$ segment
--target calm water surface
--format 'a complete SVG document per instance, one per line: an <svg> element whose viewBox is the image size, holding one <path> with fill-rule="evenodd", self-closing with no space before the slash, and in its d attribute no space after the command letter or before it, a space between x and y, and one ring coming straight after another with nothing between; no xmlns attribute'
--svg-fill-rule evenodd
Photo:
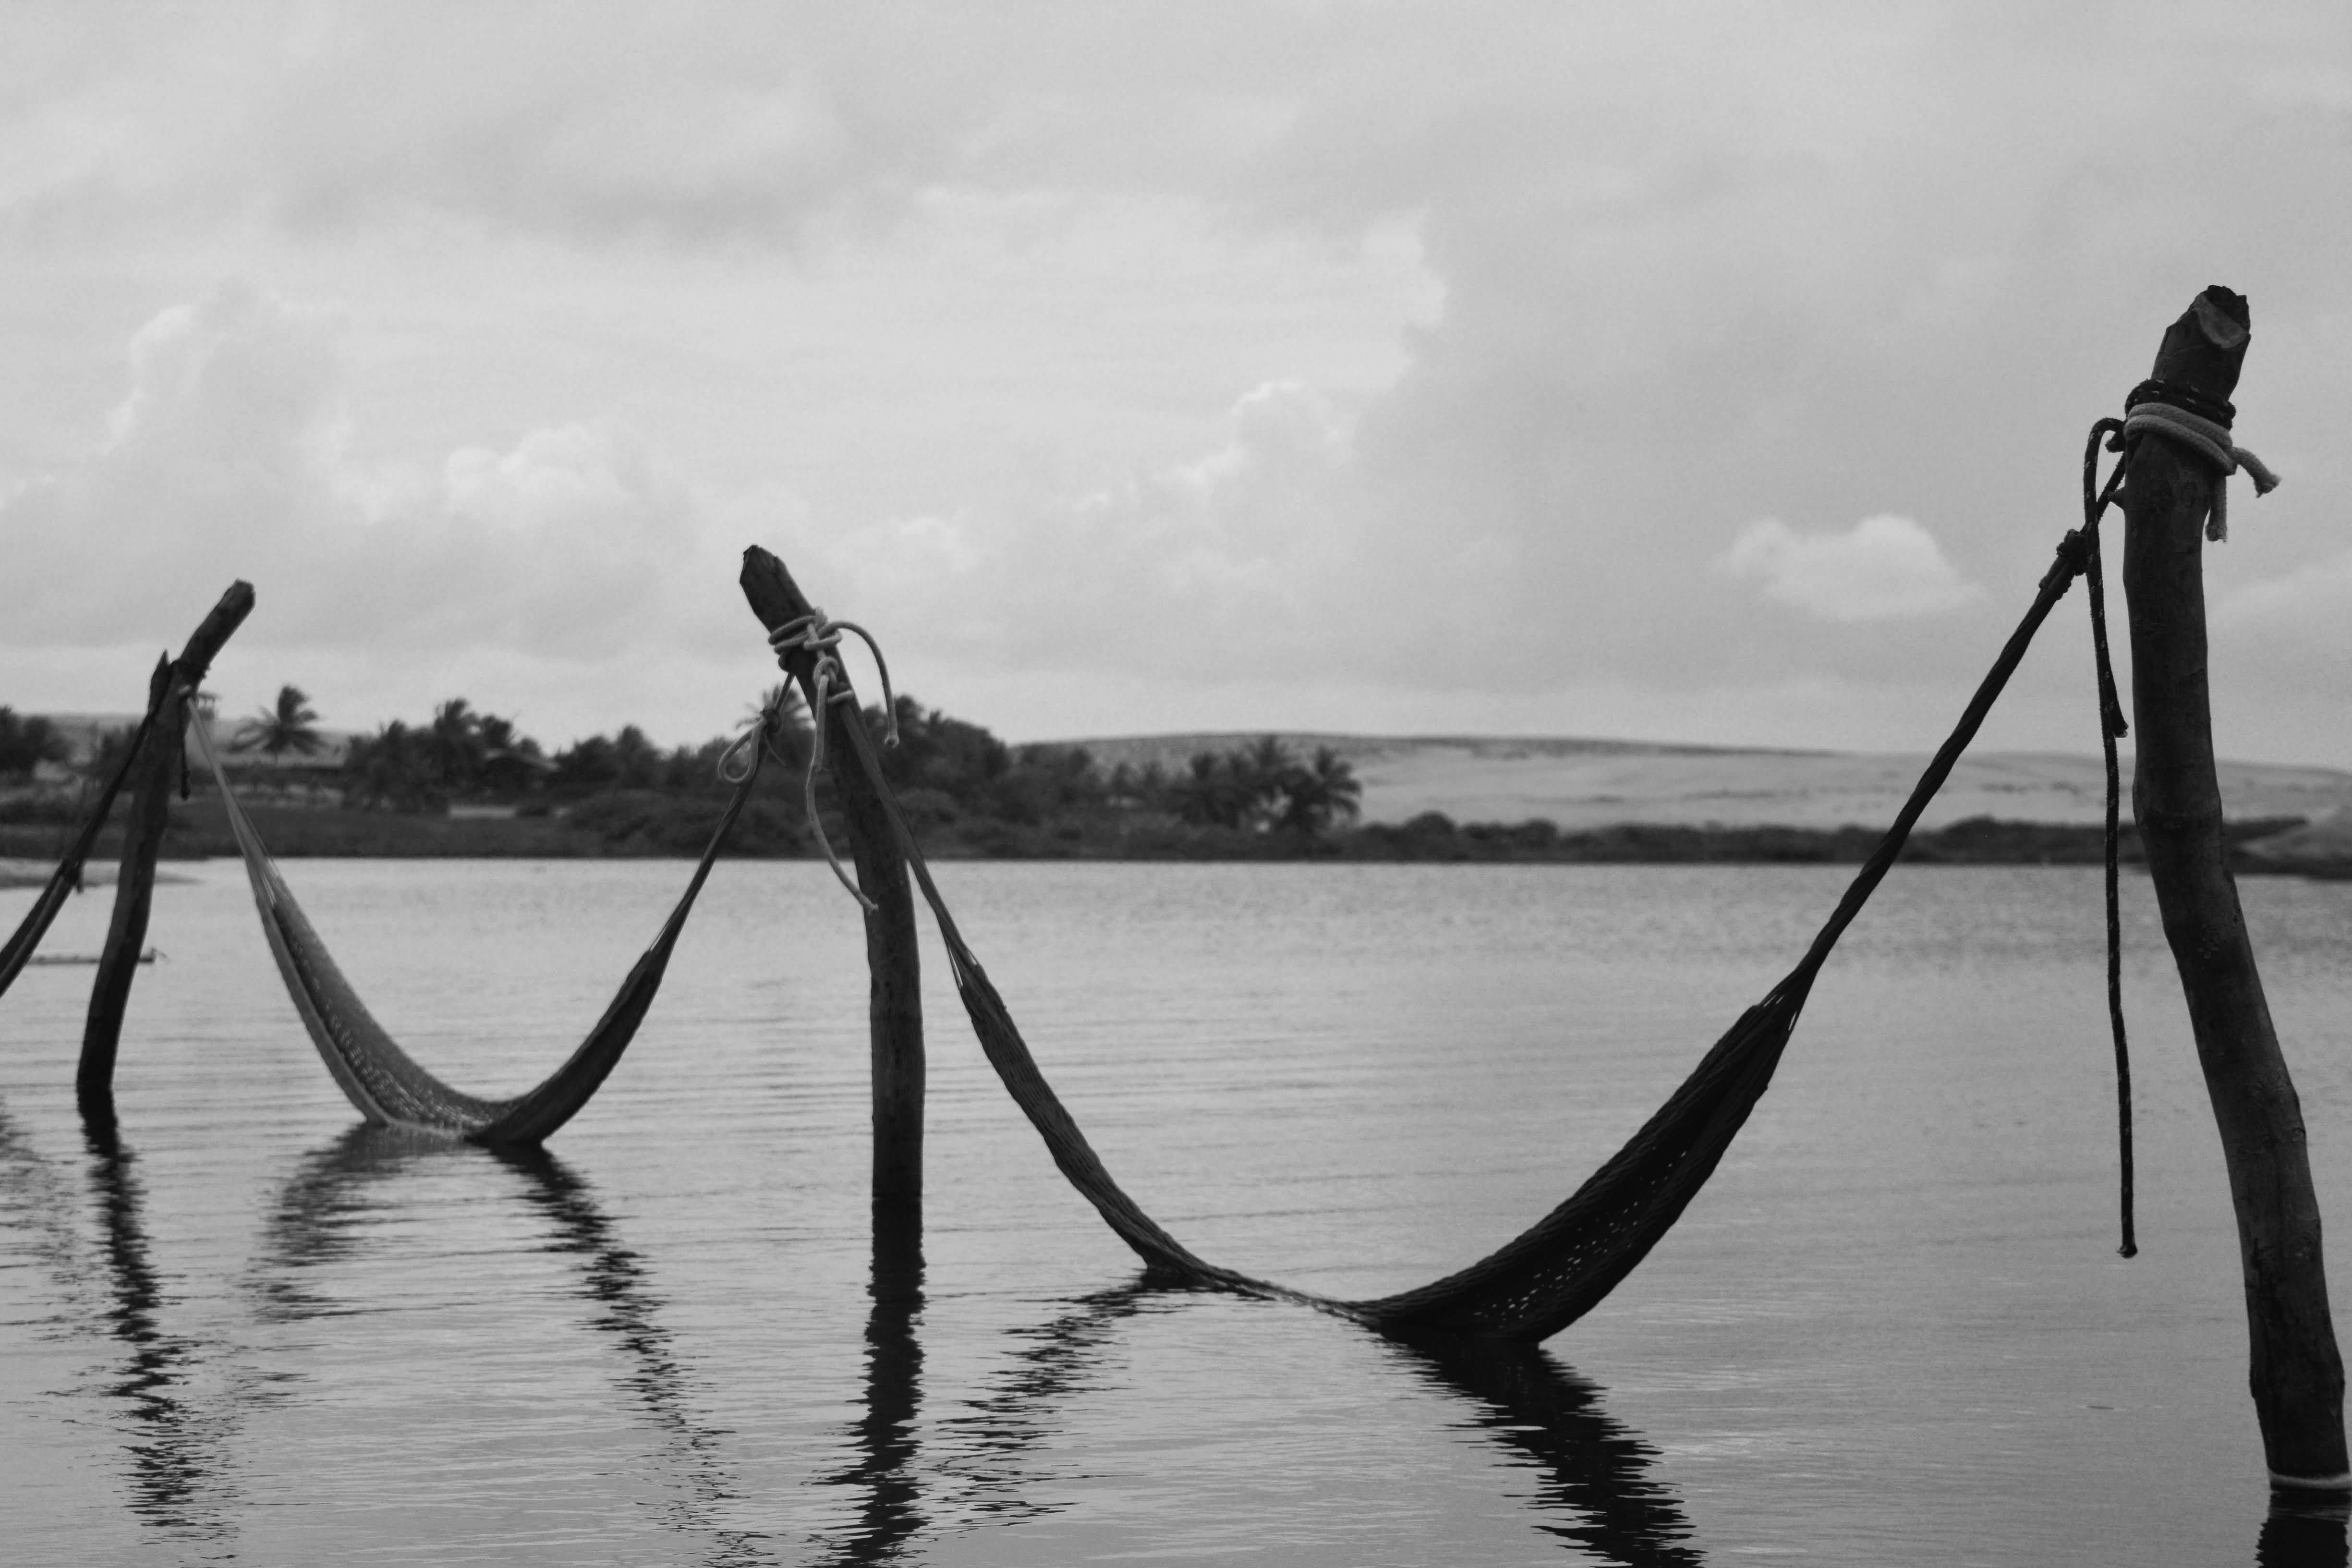
<svg viewBox="0 0 2352 1568"><path fill-rule="evenodd" d="M0 1005L0 1479L11 1563L973 1563L1249 1559L1274 1563L2253 1562L2266 1509L2224 1176L2147 884L2126 883L2144 1256L2118 1260L2095 871L1950 868L1898 872L1824 973L1773 1091L1676 1232L1601 1309L1533 1354L1433 1359L1295 1306L1137 1289L1134 1260L1061 1180L971 1045L932 948L929 1228L917 1263L873 1257L867 1223L863 960L857 920L821 865L723 865L638 1043L595 1102L537 1159L409 1142L357 1131L276 980L237 867L211 862L163 889L122 1049L119 1142L86 1140L69 1093L89 970L33 969ZM948 865L941 879L1046 1069L1112 1169L1150 1212L1211 1260L1346 1296L1418 1284L1491 1248L1566 1195L1796 956L1845 878L1812 869ZM681 885L678 865L294 862L288 875L377 1014L433 1068L478 1093L522 1089L575 1045ZM2264 880L2244 889L2329 1213L2352 1204L2352 886ZM45 951L96 952L111 895L69 909Z"/></svg>

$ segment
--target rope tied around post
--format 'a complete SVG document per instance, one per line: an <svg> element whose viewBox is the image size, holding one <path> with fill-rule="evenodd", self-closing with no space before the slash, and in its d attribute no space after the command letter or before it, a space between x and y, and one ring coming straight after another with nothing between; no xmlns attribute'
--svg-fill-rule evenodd
<svg viewBox="0 0 2352 1568"><path fill-rule="evenodd" d="M2210 542L2221 542L2227 539L2227 478L2243 468L2254 484L2258 498L2278 487L2280 478L2250 450L2231 441L2234 405L2154 378L2140 383L2126 399L2126 416L2109 443L2108 450L2122 453L2128 442L2149 433L2166 436L2202 456L2218 469L2221 479L2216 485L2204 534Z"/></svg>
<svg viewBox="0 0 2352 1568"><path fill-rule="evenodd" d="M2093 637L2105 786L2103 882L2106 948L2106 992L2116 1073L2119 1167L2120 1257L2136 1258L2135 1176L2128 1046L2121 989L2119 880L2120 772L2116 741L2128 732L2114 675L2107 629L2098 524L2105 510L2117 500L2126 468L2119 461L2104 488L2097 481L2097 459L2104 437L2116 448L2126 441L2126 422L2105 417L2095 423L2085 442L2082 475L2083 527L2068 537L2078 543Z"/></svg>
<svg viewBox="0 0 2352 1568"><path fill-rule="evenodd" d="M2108 507L2118 503L2131 445L2151 434L2166 437L2202 457L2220 471L2204 531L2209 542L2227 540L2226 479L2242 467L2253 480L2258 497L2276 489L2280 478L2252 452L2231 442L2235 405L2175 383L2153 377L2137 384L2125 400L2126 417L2095 421L2085 445L2082 475L2083 526L2071 539L2078 540L2093 634L2105 777L2105 877L2108 1005L2116 1069L2120 1181L2121 1256L2137 1256L2134 1208L2134 1163L2128 1046L2121 994L2119 882L2120 780L2116 741L2128 732L2114 676L2107 633L2098 522ZM2106 451L2123 455L2104 487L2098 483L2097 462L2103 441Z"/></svg>
<svg viewBox="0 0 2352 1568"><path fill-rule="evenodd" d="M815 655L810 676L814 735L808 768L804 775L804 803L807 820L836 879L866 912L875 913L878 907L858 888L841 863L826 834L818 811L815 789L816 775L827 768L826 721L830 704L855 701L855 693L835 654L844 631L856 633L866 645L875 661L883 689L886 744L894 747L900 743L895 699L885 658L874 637L857 624L826 618L822 609L813 607L810 614L791 619L769 632L768 641L781 666L789 671L789 658L797 651Z"/></svg>

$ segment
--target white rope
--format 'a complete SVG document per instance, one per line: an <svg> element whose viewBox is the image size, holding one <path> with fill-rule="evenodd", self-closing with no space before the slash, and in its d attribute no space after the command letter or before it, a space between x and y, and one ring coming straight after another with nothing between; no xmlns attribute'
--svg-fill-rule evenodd
<svg viewBox="0 0 2352 1568"><path fill-rule="evenodd" d="M855 693L835 654L843 631L854 632L868 646L882 682L886 720L885 743L895 747L899 742L895 700L885 659L875 638L857 624L827 619L822 611L813 606L810 614L792 619L771 631L768 640L781 665L788 670L790 655L803 650L816 655L810 677L814 697L812 706L814 733L809 767L804 777L804 800L806 818L837 879L867 913L878 912L878 906L862 891L843 867L826 835L818 811L815 790L816 773L827 768L826 721L830 703L855 702Z"/></svg>
<svg viewBox="0 0 2352 1568"><path fill-rule="evenodd" d="M782 762L785 759L774 748L773 738L780 731L782 706L788 688L779 687L772 700L763 706L738 738L722 752L716 764L716 774L720 783L736 787L745 783L760 768L762 751Z"/></svg>
<svg viewBox="0 0 2352 1568"><path fill-rule="evenodd" d="M811 674L817 694L818 716L815 765L823 766L824 743L823 708L825 702L854 700L845 672L834 654L844 631L854 632L866 643L875 661L883 689L886 726L885 744L895 746L900 742L894 696L886 662L877 641L865 628L854 623L827 619L821 609L813 606L809 615L795 618L771 631L768 641L784 668L791 653L804 650L818 655ZM839 691L828 691L836 679L841 683Z"/></svg>
<svg viewBox="0 0 2352 1568"><path fill-rule="evenodd" d="M2227 539L2226 479L2242 467L2254 482L2257 496L2264 495L2278 486L2280 479L2250 450L2231 443L2231 427L2162 401L2140 401L2128 410L2123 427L2125 438L2150 433L2166 436L2202 456L2221 471L2206 528L2206 538L2218 542Z"/></svg>

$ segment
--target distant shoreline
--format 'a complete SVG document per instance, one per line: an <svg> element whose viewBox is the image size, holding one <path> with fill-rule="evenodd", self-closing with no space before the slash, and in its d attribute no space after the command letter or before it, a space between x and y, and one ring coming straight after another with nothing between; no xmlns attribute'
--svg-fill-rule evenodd
<svg viewBox="0 0 2352 1568"><path fill-rule="evenodd" d="M1169 821L1055 823L1026 827L991 819L922 826L926 854L943 860L1591 864L1853 865L1861 863L1884 837L1883 826L1692 826L1640 823L1561 833L1546 823L1457 825L1433 812L1407 824L1357 826L1313 837L1207 827ZM685 823L617 832L553 816L474 817L261 806L252 808L262 835L278 858L676 858L698 854L715 811L688 813ZM1902 857L1907 864L2089 865L2103 859L2101 826L1973 818L1913 833ZM164 855L177 860L235 857L237 851L215 803L202 798L175 807ZM38 885L53 868L60 837L54 826L0 826L0 887ZM738 858L809 858L817 852L801 833L771 828L739 834L727 853ZM2232 848L2298 826L2300 818L2263 818L2228 826ZM2331 864L2278 864L2240 853L2231 858L2240 871L2342 875ZM2121 859L2144 859L2136 829L2126 822L2118 839ZM98 845L101 860L119 854L119 835L110 829ZM111 870L92 865L90 882L110 879Z"/></svg>

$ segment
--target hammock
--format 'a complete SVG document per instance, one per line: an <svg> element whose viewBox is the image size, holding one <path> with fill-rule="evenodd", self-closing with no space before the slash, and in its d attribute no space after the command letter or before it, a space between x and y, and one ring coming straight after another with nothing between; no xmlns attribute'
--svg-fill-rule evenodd
<svg viewBox="0 0 2352 1568"><path fill-rule="evenodd" d="M1716 1167L1769 1082L1822 964L1901 851L1908 835L1974 735L2052 607L2095 558L2095 510L2083 531L2067 534L2032 605L1889 829L1798 964L1713 1046L1683 1085L1633 1138L1573 1194L1520 1236L1482 1260L1429 1285L1387 1297L1352 1301L1302 1291L1208 1263L1181 1245L1118 1185L1042 1074L1003 1000L956 926L881 772L871 740L857 721L843 725L860 764L869 773L913 873L940 925L958 991L985 1055L1067 1179L1144 1262L1149 1276L1305 1303L1401 1337L1465 1334L1532 1344L1558 1332L1595 1306L1664 1237Z"/></svg>
<svg viewBox="0 0 2352 1568"><path fill-rule="evenodd" d="M249 878L264 932L292 1000L331 1074L369 1122L433 1130L486 1144L536 1144L556 1131L589 1100L626 1049L658 991L672 951L728 834L747 803L758 777L762 742L753 742L750 761L677 907L625 978L604 1014L570 1058L536 1088L511 1099L492 1101L468 1095L443 1082L404 1053L374 1019L334 962L287 886L231 786L205 724L198 721L188 728L214 778Z"/></svg>

